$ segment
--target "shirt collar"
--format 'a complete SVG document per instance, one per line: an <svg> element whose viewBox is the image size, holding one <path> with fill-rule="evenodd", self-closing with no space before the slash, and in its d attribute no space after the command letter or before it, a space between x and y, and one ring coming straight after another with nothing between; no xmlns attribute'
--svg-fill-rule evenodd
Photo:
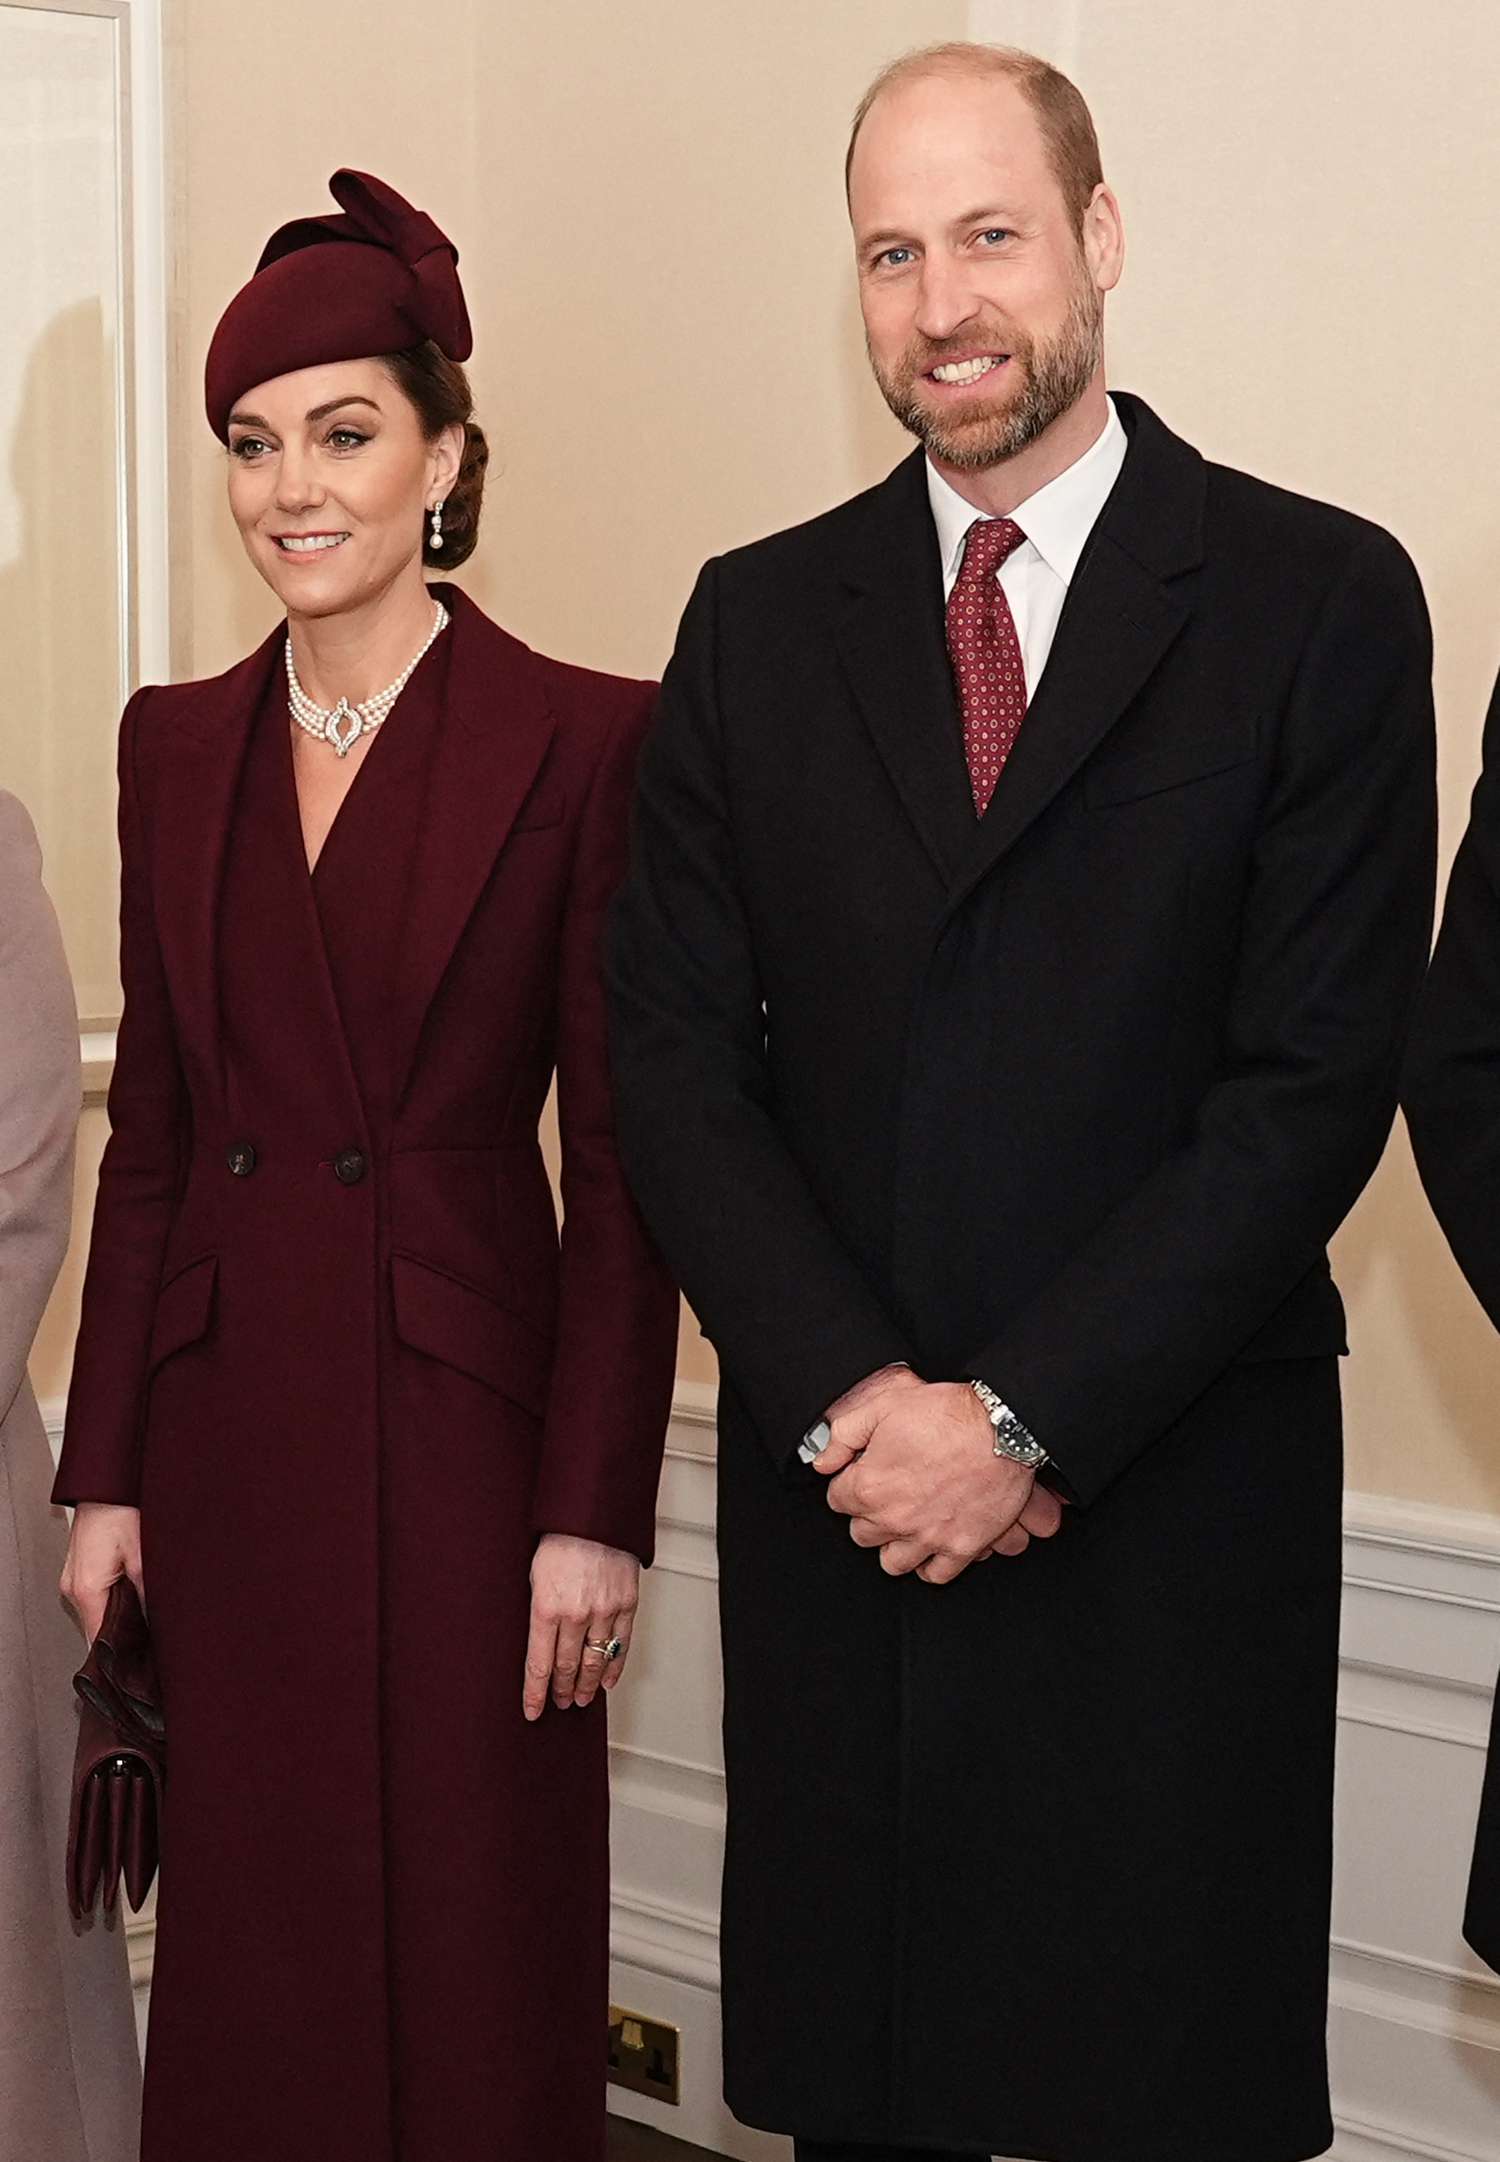
<svg viewBox="0 0 1500 2162"><path fill-rule="evenodd" d="M1106 423L1095 443L1070 466L1014 509L1010 515L1064 586L1070 583L1084 546L1123 465L1129 441L1111 398ZM957 576L969 527L986 516L960 495L927 459L926 474L930 504L946 580Z"/></svg>

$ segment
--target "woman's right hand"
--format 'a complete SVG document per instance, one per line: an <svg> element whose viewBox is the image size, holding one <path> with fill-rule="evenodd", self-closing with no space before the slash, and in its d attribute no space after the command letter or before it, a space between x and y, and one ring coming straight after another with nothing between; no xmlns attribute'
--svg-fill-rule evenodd
<svg viewBox="0 0 1500 2162"><path fill-rule="evenodd" d="M110 1587L122 1577L130 1578L144 1606L139 1509L105 1503L81 1502L76 1507L60 1589L79 1615L91 1645L102 1623Z"/></svg>

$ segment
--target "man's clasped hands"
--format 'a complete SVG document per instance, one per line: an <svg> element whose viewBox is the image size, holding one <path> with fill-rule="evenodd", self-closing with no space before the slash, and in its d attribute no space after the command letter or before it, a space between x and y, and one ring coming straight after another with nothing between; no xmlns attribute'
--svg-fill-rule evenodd
<svg viewBox="0 0 1500 2162"><path fill-rule="evenodd" d="M927 1383L906 1367L893 1367L870 1376L837 1401L828 1412L830 1438L814 1467L827 1481L829 1506L848 1517L855 1544L880 1549L881 1567L890 1575L915 1573L930 1584L950 1583L976 1560L1023 1553L1033 1538L1051 1538L1062 1521L1063 1503L1030 1469L994 1452L990 1419L967 1383Z"/></svg>

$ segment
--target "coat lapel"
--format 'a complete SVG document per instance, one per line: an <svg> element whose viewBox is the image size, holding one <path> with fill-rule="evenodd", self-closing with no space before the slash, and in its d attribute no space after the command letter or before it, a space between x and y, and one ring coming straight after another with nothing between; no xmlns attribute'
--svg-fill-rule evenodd
<svg viewBox="0 0 1500 2162"><path fill-rule="evenodd" d="M411 908L398 957L394 987L392 1063L399 1105L414 1060L425 1015L520 808L538 773L555 729L536 656L494 624L456 588L434 588L451 612L453 645L447 676L447 707L427 785L422 830L416 853Z"/></svg>
<svg viewBox="0 0 1500 2162"><path fill-rule="evenodd" d="M181 705L167 711L152 746L158 765L152 792L152 878L164 963L183 1015L221 1063L222 1041L218 1012L217 932L227 841L247 749L272 669L279 665L285 630L280 624L260 648L228 672L185 693ZM216 1076L223 1095L222 1063Z"/></svg>
<svg viewBox="0 0 1500 2162"><path fill-rule="evenodd" d="M836 631L840 662L863 718L911 822L945 884L952 881L972 840L974 810L965 767L962 731L946 647L941 564L927 497L924 456L919 450L867 499L867 514L844 568L845 606Z"/></svg>
<svg viewBox="0 0 1500 2162"><path fill-rule="evenodd" d="M1199 454L1169 432L1140 401L1117 392L1115 402L1131 438L1122 470L1072 580L1047 665L987 815L972 826L969 843L949 904L958 907L1048 806L1114 727L1154 672L1189 617L1189 600L1180 580L1203 561L1204 463Z"/></svg>

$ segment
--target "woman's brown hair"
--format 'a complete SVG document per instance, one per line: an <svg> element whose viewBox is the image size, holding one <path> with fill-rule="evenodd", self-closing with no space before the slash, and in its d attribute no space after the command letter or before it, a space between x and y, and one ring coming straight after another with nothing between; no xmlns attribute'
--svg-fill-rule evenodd
<svg viewBox="0 0 1500 2162"><path fill-rule="evenodd" d="M465 439L459 472L442 508L442 547L434 549L430 529L424 530L423 563L428 568L453 569L469 558L476 544L489 448L483 431L474 419L472 391L464 368L447 357L435 343L430 341L385 357L384 365L417 412L425 437L430 441L452 424L463 427Z"/></svg>

